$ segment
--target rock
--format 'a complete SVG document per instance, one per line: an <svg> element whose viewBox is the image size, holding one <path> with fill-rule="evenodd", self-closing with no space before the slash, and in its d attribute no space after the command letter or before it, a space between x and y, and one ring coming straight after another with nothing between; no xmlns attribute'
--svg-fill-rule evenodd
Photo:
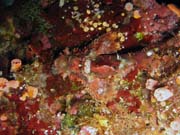
<svg viewBox="0 0 180 135"><path fill-rule="evenodd" d="M149 79L147 80L145 86L146 84L146 89L153 90L158 83L159 82L153 79Z"/></svg>
<svg viewBox="0 0 180 135"><path fill-rule="evenodd" d="M155 96L156 100L162 102L160 101L165 101L169 99L169 98L173 96L173 93L168 89L164 87L162 87L157 89L156 89L154 93L154 98Z"/></svg>
<svg viewBox="0 0 180 135"><path fill-rule="evenodd" d="M180 85L180 77L179 75L176 79L176 84L179 85Z"/></svg>

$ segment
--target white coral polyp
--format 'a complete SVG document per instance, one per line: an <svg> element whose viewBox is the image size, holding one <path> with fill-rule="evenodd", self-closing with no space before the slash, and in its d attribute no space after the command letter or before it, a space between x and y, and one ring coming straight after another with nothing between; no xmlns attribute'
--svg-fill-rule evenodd
<svg viewBox="0 0 180 135"><path fill-rule="evenodd" d="M82 128L79 134L80 135L97 135L98 128L97 130L96 128L89 126L86 126L82 127Z"/></svg>
<svg viewBox="0 0 180 135"><path fill-rule="evenodd" d="M175 120L171 122L170 125L171 129L173 129L175 131L180 131L180 120Z"/></svg>

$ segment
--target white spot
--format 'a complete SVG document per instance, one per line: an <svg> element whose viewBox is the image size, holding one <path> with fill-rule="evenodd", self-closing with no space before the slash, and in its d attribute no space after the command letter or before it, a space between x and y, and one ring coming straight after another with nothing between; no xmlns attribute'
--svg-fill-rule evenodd
<svg viewBox="0 0 180 135"><path fill-rule="evenodd" d="M3 74L3 71L0 71L0 76L4 75Z"/></svg>
<svg viewBox="0 0 180 135"><path fill-rule="evenodd" d="M147 51L146 55L150 57L151 56L155 53L151 50L150 50L148 51Z"/></svg>
<svg viewBox="0 0 180 135"><path fill-rule="evenodd" d="M121 58L119 54L117 54L116 57L117 60L120 60Z"/></svg>
<svg viewBox="0 0 180 135"><path fill-rule="evenodd" d="M104 89L103 88L99 88L97 91L99 95L104 93Z"/></svg>
<svg viewBox="0 0 180 135"><path fill-rule="evenodd" d="M174 95L173 94L169 89L162 87L163 88L159 88L155 90L154 95L154 97L158 100L156 101L161 101L159 102L167 100L171 97Z"/></svg>
<svg viewBox="0 0 180 135"><path fill-rule="evenodd" d="M64 0L60 0L59 3L59 7L63 7L65 3L65 1Z"/></svg>
<svg viewBox="0 0 180 135"><path fill-rule="evenodd" d="M90 73L91 69L91 61L88 59L87 59L84 64L84 72L88 74Z"/></svg>
<svg viewBox="0 0 180 135"><path fill-rule="evenodd" d="M45 130L44 133L44 135L48 135L48 130Z"/></svg>

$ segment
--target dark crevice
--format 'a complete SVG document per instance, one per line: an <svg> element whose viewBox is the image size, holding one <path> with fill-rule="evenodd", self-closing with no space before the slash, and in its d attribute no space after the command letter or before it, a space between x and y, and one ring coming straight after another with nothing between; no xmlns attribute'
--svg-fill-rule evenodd
<svg viewBox="0 0 180 135"><path fill-rule="evenodd" d="M144 46L135 46L137 47L126 49L124 49L120 51L118 51L118 54L121 54L134 53L142 50L146 47Z"/></svg>
<svg viewBox="0 0 180 135"><path fill-rule="evenodd" d="M160 4L166 4L164 5L170 4L174 4L178 7L180 7L180 0L155 0Z"/></svg>

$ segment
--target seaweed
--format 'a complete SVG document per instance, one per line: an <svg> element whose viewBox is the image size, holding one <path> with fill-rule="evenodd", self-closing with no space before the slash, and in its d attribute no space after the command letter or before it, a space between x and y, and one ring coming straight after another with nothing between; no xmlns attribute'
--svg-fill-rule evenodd
<svg viewBox="0 0 180 135"><path fill-rule="evenodd" d="M62 122L62 127L66 128L65 127L71 128L74 127L76 122L75 123L76 119L76 116L70 115L71 114L66 114L63 119Z"/></svg>
<svg viewBox="0 0 180 135"><path fill-rule="evenodd" d="M22 2L19 9L16 14L17 20L19 21L19 25L21 25L21 22L29 23L32 24L33 28L32 31L34 31L36 33L40 33L47 34L49 29L52 28L52 25L47 22L43 17L43 14L44 12L41 6L40 7L40 2L39 0L35 1L31 0L27 0L27 1Z"/></svg>
<svg viewBox="0 0 180 135"><path fill-rule="evenodd" d="M20 37L20 36L17 32L16 34L16 29L14 25L13 19L11 18L7 18L7 19L4 23L0 25L0 43L1 41L0 46L0 55L3 55L13 51L17 49L18 47L19 49L19 45L18 42L17 42ZM21 47L20 51L22 49Z"/></svg>
<svg viewBox="0 0 180 135"><path fill-rule="evenodd" d="M94 105L95 104L87 103L83 103L85 104L81 104L79 108L78 115L81 117L92 117L95 112L97 112L97 110Z"/></svg>

